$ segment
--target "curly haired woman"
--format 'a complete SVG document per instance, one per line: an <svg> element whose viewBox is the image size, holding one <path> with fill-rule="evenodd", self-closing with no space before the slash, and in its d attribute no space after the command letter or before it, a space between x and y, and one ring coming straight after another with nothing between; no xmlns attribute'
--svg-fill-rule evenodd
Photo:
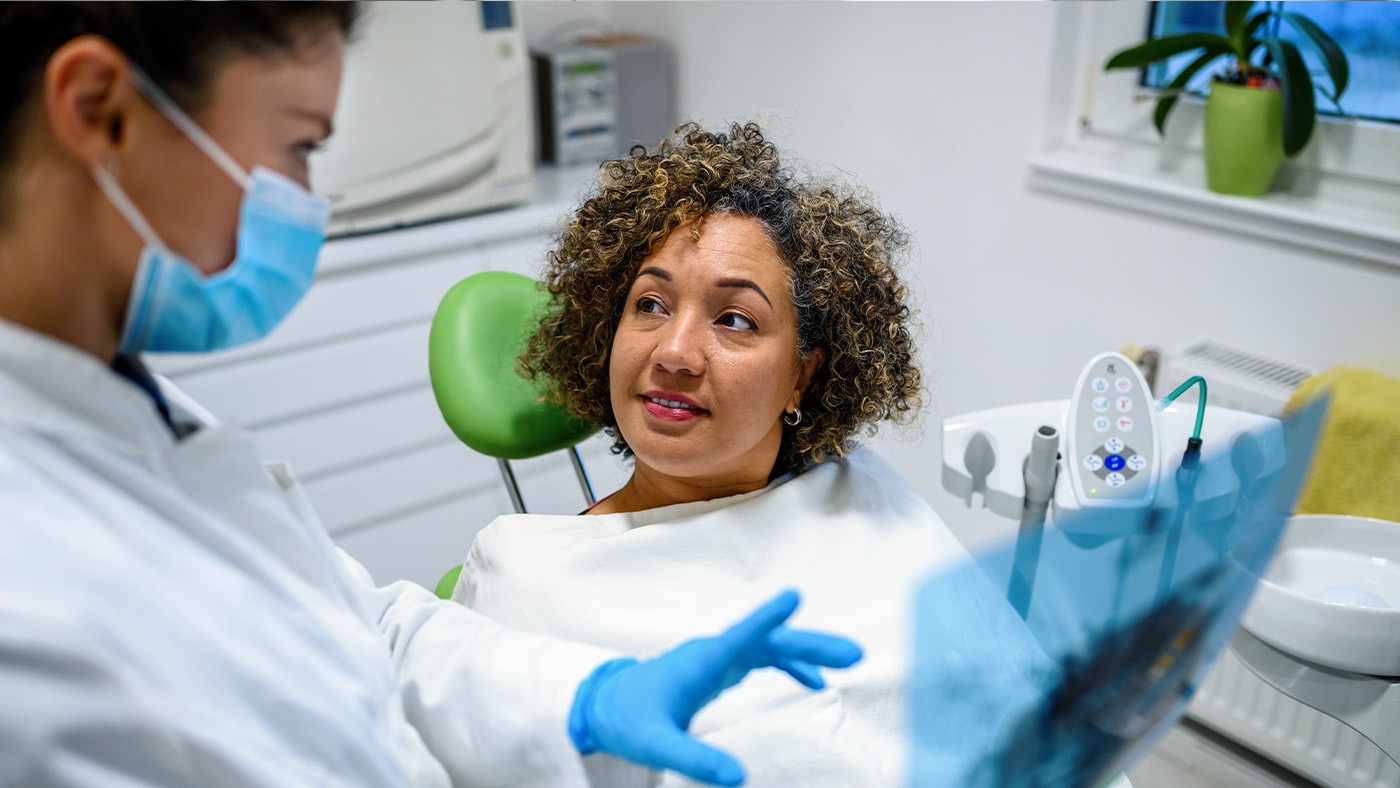
<svg viewBox="0 0 1400 788"><path fill-rule="evenodd" d="M480 533L461 576L456 599L512 625L643 653L672 641L677 631L721 623L767 590L796 585L808 595L802 625L849 633L866 647L866 661L810 696L758 675L695 718L693 733L744 758L751 786L888 786L903 783L907 746L904 724L909 601L915 582L942 561L962 554L955 538L905 480L855 438L883 421L910 422L920 407L921 380L910 330L911 310L895 267L909 240L899 225L850 188L800 177L781 164L776 148L751 123L713 134L690 124L652 154L641 150L604 165L598 185L563 233L543 272L553 303L521 362L525 374L542 378L559 403L579 418L601 423L636 466L624 487L580 516L514 515L501 517ZM590 765L594 785L616 786L622 778L605 756ZM676 775L654 775L652 785L682 784Z"/></svg>

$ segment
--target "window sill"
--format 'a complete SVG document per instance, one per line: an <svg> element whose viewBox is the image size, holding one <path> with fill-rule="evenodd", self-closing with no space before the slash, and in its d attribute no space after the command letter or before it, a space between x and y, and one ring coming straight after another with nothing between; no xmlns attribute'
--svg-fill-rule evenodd
<svg viewBox="0 0 1400 788"><path fill-rule="evenodd" d="M1030 158L1030 185L1034 189L1185 222L1383 264L1400 267L1400 189L1391 184L1330 176L1320 177L1286 164L1275 183L1276 190L1256 199L1220 195L1205 189L1204 161L1198 152L1171 151L1155 146L1087 139L1085 145L1048 151Z"/></svg>

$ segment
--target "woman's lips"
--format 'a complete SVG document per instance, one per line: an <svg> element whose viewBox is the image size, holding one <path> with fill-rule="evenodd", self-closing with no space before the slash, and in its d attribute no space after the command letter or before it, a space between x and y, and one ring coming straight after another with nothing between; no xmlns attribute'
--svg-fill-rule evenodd
<svg viewBox="0 0 1400 788"><path fill-rule="evenodd" d="M675 422L683 422L697 419L709 412L678 400L671 400L667 398L642 395L641 398L644 410L649 414L661 420Z"/></svg>

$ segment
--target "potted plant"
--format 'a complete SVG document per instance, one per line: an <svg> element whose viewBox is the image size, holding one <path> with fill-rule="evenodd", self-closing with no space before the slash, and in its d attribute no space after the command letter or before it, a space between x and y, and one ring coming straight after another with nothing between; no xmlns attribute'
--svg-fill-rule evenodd
<svg viewBox="0 0 1400 788"><path fill-rule="evenodd" d="M1253 14L1253 2L1227 2L1224 6L1224 34L1193 32L1152 39L1115 53L1105 64L1106 70L1142 67L1184 53L1199 51L1199 55L1173 76L1155 110L1154 123L1160 135L1171 110L1193 76L1220 57L1230 58L1230 68L1212 80L1205 108L1205 153L1208 189L1223 193L1256 197L1266 191L1284 157L1294 157L1303 150L1313 133L1317 115L1315 89L1337 106L1349 80L1348 58L1335 40L1304 14L1282 10L1283 3L1270 3ZM1315 84L1296 44L1279 36L1285 23L1318 53L1331 83L1331 91Z"/></svg>

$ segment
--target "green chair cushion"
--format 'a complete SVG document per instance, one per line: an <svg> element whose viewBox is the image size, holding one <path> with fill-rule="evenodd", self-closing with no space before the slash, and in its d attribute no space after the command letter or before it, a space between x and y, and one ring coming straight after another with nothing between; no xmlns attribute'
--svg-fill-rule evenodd
<svg viewBox="0 0 1400 788"><path fill-rule="evenodd" d="M435 315L429 338L429 370L434 394L445 421L457 437L474 450L496 458L525 459L570 447L596 431L598 426L577 421L559 407L544 400L541 385L527 381L517 373L517 361L548 305L548 294L532 278L508 272L484 272L467 277L446 293Z"/></svg>
<svg viewBox="0 0 1400 788"><path fill-rule="evenodd" d="M435 589L435 593L438 598L445 600L451 600L464 565L459 564L454 566L445 573L439 581Z"/></svg>

